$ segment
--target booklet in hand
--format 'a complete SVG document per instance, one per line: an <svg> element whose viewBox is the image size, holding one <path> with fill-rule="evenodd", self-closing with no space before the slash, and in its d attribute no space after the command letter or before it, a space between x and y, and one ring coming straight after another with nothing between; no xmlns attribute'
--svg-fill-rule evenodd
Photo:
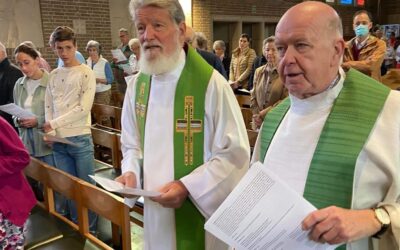
<svg viewBox="0 0 400 250"><path fill-rule="evenodd" d="M123 184L107 178L90 175L89 175L94 181L102 186L105 190L116 193L120 194L123 196L137 196L152 197L156 197L160 195L161 195L161 193L156 191L149 191L141 189L131 188L124 186Z"/></svg>

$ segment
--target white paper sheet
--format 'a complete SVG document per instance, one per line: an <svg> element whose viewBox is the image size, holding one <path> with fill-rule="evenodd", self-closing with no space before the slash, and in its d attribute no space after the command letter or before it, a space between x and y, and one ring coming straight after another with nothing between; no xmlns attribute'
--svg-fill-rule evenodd
<svg viewBox="0 0 400 250"><path fill-rule="evenodd" d="M160 195L162 194L156 191L149 191L141 189L138 189L126 187L123 184L110 179L105 178L91 175L89 175L90 177L108 191L118 193L122 195L122 196L126 196L126 195L130 196L134 195L134 196L155 197Z"/></svg>
<svg viewBox="0 0 400 250"><path fill-rule="evenodd" d="M113 49L115 50L111 50L111 51L113 58L116 58L117 60L117 62L127 61L127 59L125 55L123 53L121 49Z"/></svg>
<svg viewBox="0 0 400 250"><path fill-rule="evenodd" d="M15 116L19 118L29 118L36 117L34 114L28 111L13 103L9 103L9 104L2 105L0 106L0 110L9 114Z"/></svg>
<svg viewBox="0 0 400 250"><path fill-rule="evenodd" d="M52 142L56 142L70 145L74 146L78 146L77 144L70 141L68 139L56 136L46 133L39 133L43 135L43 139L46 141Z"/></svg>
<svg viewBox="0 0 400 250"><path fill-rule="evenodd" d="M312 241L308 238L309 231L303 231L301 228L301 222L308 214L316 209L307 201L271 172L258 161L250 169L233 191L205 224L205 229L220 239L238 250L245 249L251 250L274 249L297 250L318 249L333 249L338 246L323 244Z"/></svg>
<svg viewBox="0 0 400 250"><path fill-rule="evenodd" d="M128 75L132 75L134 72L132 67L128 64L121 64L119 65L124 72Z"/></svg>

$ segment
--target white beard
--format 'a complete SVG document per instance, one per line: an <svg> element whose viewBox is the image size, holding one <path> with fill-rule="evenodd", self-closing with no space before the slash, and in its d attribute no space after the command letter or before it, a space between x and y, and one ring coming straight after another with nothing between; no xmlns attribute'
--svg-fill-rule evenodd
<svg viewBox="0 0 400 250"><path fill-rule="evenodd" d="M140 58L139 62L139 65L140 71L146 74L151 75L157 75L169 72L176 68L179 63L179 56L182 49L181 46L177 45L177 47L175 51L170 55L161 54L155 59L151 60L151 61L146 58L146 54L142 45L141 50L141 55L144 55Z"/></svg>

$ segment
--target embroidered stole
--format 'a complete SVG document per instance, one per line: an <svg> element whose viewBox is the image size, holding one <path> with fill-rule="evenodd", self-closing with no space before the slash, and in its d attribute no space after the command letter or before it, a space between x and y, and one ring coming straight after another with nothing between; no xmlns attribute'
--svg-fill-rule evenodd
<svg viewBox="0 0 400 250"><path fill-rule="evenodd" d="M203 152L204 154L204 123L205 97L209 81L213 72L213 68L190 46L187 51L187 56L185 65L177 84L175 95L174 108L174 119L175 123L174 140L174 177L176 181L187 175L200 165L204 163ZM176 236L177 250L194 249L205 250L205 245L204 218L192 202L187 198L181 207L175 210ZM140 73L136 86L136 114L141 140L142 150L144 143L145 128L147 105L149 97L151 80L149 76Z"/></svg>
<svg viewBox="0 0 400 250"><path fill-rule="evenodd" d="M383 107L389 93L390 89L378 82L355 70L352 69L348 71L342 90L335 101L332 109L326 121L322 131L311 162L303 196L315 206L319 209L333 205L344 208L351 209L354 173L354 170L357 159ZM267 114L264 121L261 133L261 138L260 159L264 161L266 153L274 135L290 106L290 100L287 98ZM336 249L346 249L344 245Z"/></svg>

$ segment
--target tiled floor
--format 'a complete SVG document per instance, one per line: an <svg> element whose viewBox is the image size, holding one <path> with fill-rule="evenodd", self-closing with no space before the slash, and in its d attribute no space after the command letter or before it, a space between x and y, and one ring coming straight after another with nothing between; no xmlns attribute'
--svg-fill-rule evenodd
<svg viewBox="0 0 400 250"><path fill-rule="evenodd" d="M136 225L137 224L131 223L131 234L132 250L142 250L143 248L143 228Z"/></svg>

